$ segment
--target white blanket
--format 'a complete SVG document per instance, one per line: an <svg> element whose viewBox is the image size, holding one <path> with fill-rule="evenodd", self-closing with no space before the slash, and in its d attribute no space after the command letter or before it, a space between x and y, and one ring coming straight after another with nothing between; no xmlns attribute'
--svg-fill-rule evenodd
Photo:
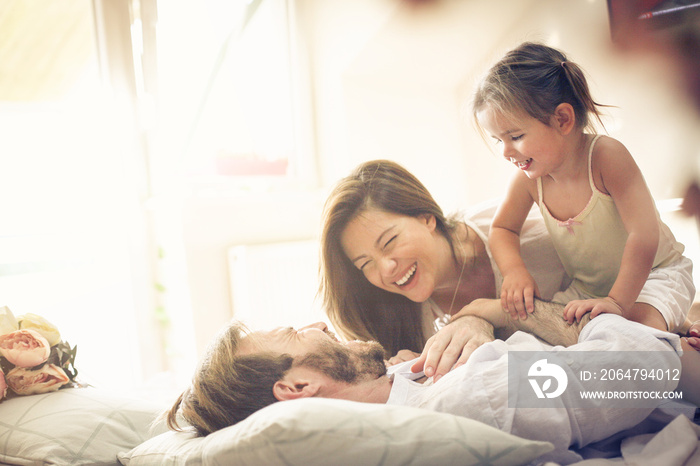
<svg viewBox="0 0 700 466"><path fill-rule="evenodd" d="M576 399L578 393L590 389L578 378L581 368L579 359L572 359L564 364L568 377L568 387L561 396L551 399L552 408L523 407L509 408L509 389L518 395L520 391L509 386L508 367L508 351L546 351L553 356L579 351L603 351L626 360L633 358L640 359L638 366L675 368L680 363L672 348L678 350L678 336L646 327L610 313L595 318L583 329L578 343L568 348L552 348L529 334L518 332L506 341L495 341L483 345L474 352L466 364L450 372L437 382L420 384L398 377L394 380L388 403L416 407L455 414L476 420L524 438L551 442L556 448L546 459L564 464L572 464L590 457L569 449L590 445L632 428L643 422L655 409L655 405L632 407L628 405L609 403L602 405L595 399ZM652 381L639 381L634 384L642 391L671 391L678 383L672 380ZM612 380L605 382L605 390L626 391L626 380Z"/></svg>
<svg viewBox="0 0 700 466"><path fill-rule="evenodd" d="M693 466L700 465L700 427L683 415L679 415L659 432L655 434L645 434L628 437L621 442L621 457L610 459L591 459L578 462L574 466L604 466L626 464L638 466Z"/></svg>

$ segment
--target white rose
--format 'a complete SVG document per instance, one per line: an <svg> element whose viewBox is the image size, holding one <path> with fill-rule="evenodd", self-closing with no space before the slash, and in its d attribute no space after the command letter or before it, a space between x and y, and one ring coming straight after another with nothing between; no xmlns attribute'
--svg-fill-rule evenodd
<svg viewBox="0 0 700 466"><path fill-rule="evenodd" d="M29 329L34 330L41 334L48 341L49 346L53 346L61 341L61 336L56 326L44 318L38 315L30 313L17 317L20 329Z"/></svg>
<svg viewBox="0 0 700 466"><path fill-rule="evenodd" d="M0 336L20 329L17 321L13 314L7 306L2 306L0 309Z"/></svg>

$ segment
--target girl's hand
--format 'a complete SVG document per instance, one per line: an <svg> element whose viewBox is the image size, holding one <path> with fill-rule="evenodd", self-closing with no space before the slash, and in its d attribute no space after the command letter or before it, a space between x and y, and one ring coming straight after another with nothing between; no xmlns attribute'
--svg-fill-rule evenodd
<svg viewBox="0 0 700 466"><path fill-rule="evenodd" d="M610 297L605 298L570 301L565 307L564 312L564 318L570 325L575 321L579 322L584 315L589 312L591 313L590 318L593 318L602 313L612 313L624 316L623 309Z"/></svg>
<svg viewBox="0 0 700 466"><path fill-rule="evenodd" d="M694 321L691 325L687 333L687 340L690 346L694 348L695 350L700 351L700 321Z"/></svg>
<svg viewBox="0 0 700 466"><path fill-rule="evenodd" d="M527 319L527 313L534 312L534 296L539 297L539 291L535 281L526 269L523 267L512 270L505 276L501 290L501 305L504 311L510 314L512 319Z"/></svg>
<svg viewBox="0 0 700 466"><path fill-rule="evenodd" d="M407 361L414 359L420 356L420 354L412 351L404 349L397 352L397 354L384 362L387 368L388 367Z"/></svg>
<svg viewBox="0 0 700 466"><path fill-rule="evenodd" d="M474 316L467 315L452 321L429 339L419 359L411 368L414 373L423 370L426 376L431 377L436 381L452 369L464 364L475 349L487 342L494 340L493 326L484 319Z"/></svg>

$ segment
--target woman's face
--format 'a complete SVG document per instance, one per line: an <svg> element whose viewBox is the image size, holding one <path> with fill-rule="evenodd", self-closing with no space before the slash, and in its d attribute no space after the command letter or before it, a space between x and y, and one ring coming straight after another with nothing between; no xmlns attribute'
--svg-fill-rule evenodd
<svg viewBox="0 0 700 466"><path fill-rule="evenodd" d="M439 248L446 247L447 243L437 230L434 216L411 217L387 212L375 209L367 209L351 220L341 234L341 245L345 254L364 275L371 284L387 291L403 295L415 302L424 302L432 295L440 276L439 258L444 257Z"/></svg>

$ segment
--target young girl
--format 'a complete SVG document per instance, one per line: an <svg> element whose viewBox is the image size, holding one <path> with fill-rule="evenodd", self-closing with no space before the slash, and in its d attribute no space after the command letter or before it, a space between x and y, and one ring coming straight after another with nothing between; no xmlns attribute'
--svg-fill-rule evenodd
<svg viewBox="0 0 700 466"><path fill-rule="evenodd" d="M520 257L520 230L534 202L538 204L561 261L573 281L568 289L556 294L552 300L566 304L564 316L570 323L589 312L592 318L603 312L612 313L664 330L681 330L695 294L691 261L682 255L684 249L661 220L641 172L627 149L618 140L593 134L589 114L600 121L599 104L592 99L583 71L560 51L538 43L525 43L505 55L488 73L478 87L473 102L473 112L479 128L496 140L504 157L518 168L494 219L489 237L495 259L504 277L501 293L502 307L514 317L526 318L533 308L533 296L539 296L537 285Z"/></svg>

